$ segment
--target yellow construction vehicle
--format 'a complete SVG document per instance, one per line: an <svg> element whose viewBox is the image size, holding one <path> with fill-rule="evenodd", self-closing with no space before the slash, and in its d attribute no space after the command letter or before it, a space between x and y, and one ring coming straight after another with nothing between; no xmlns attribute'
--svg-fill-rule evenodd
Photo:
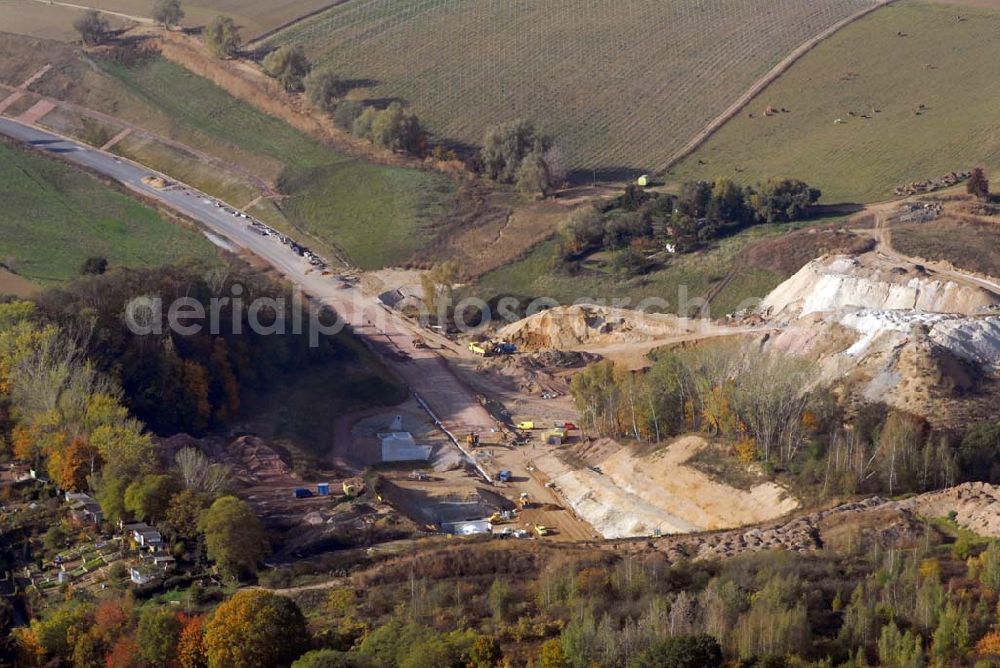
<svg viewBox="0 0 1000 668"><path fill-rule="evenodd" d="M479 447L480 441L480 435L474 432L468 434L465 439L466 444L471 448Z"/></svg>
<svg viewBox="0 0 1000 668"><path fill-rule="evenodd" d="M488 352L488 348L483 344L473 341L468 344L468 349L472 352L478 355L483 357L487 356Z"/></svg>
<svg viewBox="0 0 1000 668"><path fill-rule="evenodd" d="M535 430L535 421L522 421L517 424L517 429L526 430Z"/></svg>
<svg viewBox="0 0 1000 668"><path fill-rule="evenodd" d="M539 537L547 536L549 533L549 528L543 525L537 524L533 526L535 531Z"/></svg>
<svg viewBox="0 0 1000 668"><path fill-rule="evenodd" d="M522 492L518 500L518 506L523 509L530 507L531 503L529 494L526 492Z"/></svg>

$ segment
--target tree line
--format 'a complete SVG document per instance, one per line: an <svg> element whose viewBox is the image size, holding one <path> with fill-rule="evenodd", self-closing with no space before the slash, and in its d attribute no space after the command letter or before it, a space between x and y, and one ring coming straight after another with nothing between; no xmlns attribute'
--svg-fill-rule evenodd
<svg viewBox="0 0 1000 668"><path fill-rule="evenodd" d="M795 179L772 179L754 186L741 187L725 177L712 182L693 181L683 184L678 195L663 194L631 185L615 200L578 210L559 234L554 259L556 267L571 268L587 255L602 250L612 250L635 255L650 251L661 251L665 248L675 253L687 253L701 249L713 241L733 234L752 225L789 222L803 219L821 196L821 191ZM623 267L635 269L635 261Z"/></svg>

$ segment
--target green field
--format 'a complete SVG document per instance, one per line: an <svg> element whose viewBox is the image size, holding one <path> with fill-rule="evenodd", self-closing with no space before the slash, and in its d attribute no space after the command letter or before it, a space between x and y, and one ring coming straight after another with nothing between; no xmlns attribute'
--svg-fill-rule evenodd
<svg viewBox="0 0 1000 668"><path fill-rule="evenodd" d="M191 257L209 258L214 256L214 247L198 232L164 220L157 212L105 185L95 178L45 156L29 153L4 143L0 144L0 262L24 277L42 285L58 284L74 278L87 256L105 256L111 266L153 266Z"/></svg>
<svg viewBox="0 0 1000 668"><path fill-rule="evenodd" d="M433 172L379 165L343 154L271 116L265 114L236 99L211 82L157 56L127 67L116 63L102 62L104 70L123 84L128 93L169 122L168 135L188 145L202 148L248 167L278 165L278 189L286 196L278 205L292 227L335 245L361 268L374 268L406 261L428 244L433 227L449 209L455 188L449 178Z"/></svg>
<svg viewBox="0 0 1000 668"><path fill-rule="evenodd" d="M937 177L949 171L961 171L978 164L1000 169L1000 11L971 7L944 6L905 1L877 11L834 35L798 62L746 109L669 175L672 180L713 177L723 173L745 183L775 175L804 178L824 191L824 202L881 200L891 197L894 188L906 182ZM790 110L768 118L761 113L767 105Z"/></svg>
<svg viewBox="0 0 1000 668"><path fill-rule="evenodd" d="M271 42L301 44L316 61L330 64L343 76L361 83L355 95L381 99L402 99L441 136L477 145L488 126L520 116L532 120L557 137L571 167L602 170L607 179L658 167L787 53L836 22L872 4L872 0L763 0L751 3L726 0L631 1L575 0L461 2L457 0L351 0L277 34Z"/></svg>
<svg viewBox="0 0 1000 668"><path fill-rule="evenodd" d="M610 304L612 300L621 299L630 300L620 306L634 308L644 299L653 298L666 301L666 307L656 306L649 310L676 312L683 300L707 297L722 280L726 283L711 302L711 316L718 317L747 305L744 301L761 299L788 277L759 267L744 266L737 259L738 253L755 241L777 235L788 227L761 226L722 241L717 248L697 253L676 256L668 260L665 266L646 275L625 280L596 263L591 263L578 275L572 276L551 272L549 263L554 249L552 242L541 245L523 260L483 276L474 288L476 295L487 300L500 295L512 295L531 298L548 297L562 303L572 303L579 300Z"/></svg>

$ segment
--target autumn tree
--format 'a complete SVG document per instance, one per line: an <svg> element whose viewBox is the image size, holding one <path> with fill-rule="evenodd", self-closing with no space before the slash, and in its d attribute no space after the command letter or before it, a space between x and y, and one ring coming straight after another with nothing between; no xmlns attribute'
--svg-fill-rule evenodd
<svg viewBox="0 0 1000 668"><path fill-rule="evenodd" d="M231 58L237 55L242 44L242 39L238 27L233 19L227 16L216 15L207 27L205 35L206 44L215 56L219 58Z"/></svg>
<svg viewBox="0 0 1000 668"><path fill-rule="evenodd" d="M288 598L260 590L242 590L221 604L205 624L204 643L209 668L235 668L245 666L277 666L288 665L303 653L308 646L309 640L305 618L295 602Z"/></svg>
<svg viewBox="0 0 1000 668"><path fill-rule="evenodd" d="M99 11L92 9L88 9L78 18L74 22L74 27L79 33L84 43L89 46L99 45L104 42L109 33L110 27L108 21L103 17Z"/></svg>
<svg viewBox="0 0 1000 668"><path fill-rule="evenodd" d="M232 577L239 577L256 574L258 564L264 555L266 539L260 521L245 502L232 496L223 496L216 500L202 515L199 521L199 528L205 535L205 541L208 557L215 562L220 571Z"/></svg>
<svg viewBox="0 0 1000 668"><path fill-rule="evenodd" d="M152 11L152 18L166 28L178 25L185 14L181 6L180 0L154 0Z"/></svg>
<svg viewBox="0 0 1000 668"><path fill-rule="evenodd" d="M85 491L88 486L87 479L97 471L103 461L98 452L83 437L77 437L62 449L52 452L49 458L48 469L53 480L63 489L71 491Z"/></svg>
<svg viewBox="0 0 1000 668"><path fill-rule="evenodd" d="M204 633L205 615L198 615L185 620L179 638L177 646L177 661L180 668L207 668L207 656L204 641Z"/></svg>

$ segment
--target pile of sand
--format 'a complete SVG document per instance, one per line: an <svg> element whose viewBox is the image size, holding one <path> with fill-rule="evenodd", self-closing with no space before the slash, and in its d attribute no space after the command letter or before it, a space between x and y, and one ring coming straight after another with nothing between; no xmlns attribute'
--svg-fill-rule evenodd
<svg viewBox="0 0 1000 668"><path fill-rule="evenodd" d="M573 305L552 308L500 328L497 338L516 344L521 350L567 349L586 345L604 345L622 343L634 343L653 340L660 338L682 336L697 331L695 321L671 315L647 313L625 309L593 305Z"/></svg>

